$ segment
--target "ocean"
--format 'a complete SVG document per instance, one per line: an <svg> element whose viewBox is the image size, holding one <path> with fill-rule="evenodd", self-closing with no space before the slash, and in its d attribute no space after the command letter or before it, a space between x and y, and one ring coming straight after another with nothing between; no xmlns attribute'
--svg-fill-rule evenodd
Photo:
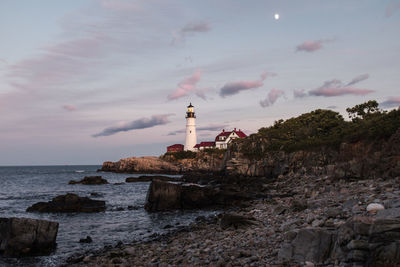
<svg viewBox="0 0 400 267"><path fill-rule="evenodd" d="M144 208L149 182L114 184L124 182L127 177L139 176L142 174L121 174L101 172L95 172L102 166L77 166L35 166L13 167L0 167L0 217L22 217L51 220L59 222L59 230L57 238L57 250L49 256L18 258L7 258L0 256L0 266L56 266L64 263L66 259L74 253L103 248L108 245L115 245L120 241L127 243L143 240L155 234L161 234L189 224L194 221L196 217L215 214L218 212L207 210L162 212L154 213L147 213ZM94 199L105 200L107 208L105 212L95 213L61 213L57 214L43 213L29 213L25 210L35 202L48 201L55 197L67 193L74 193L80 196L87 196ZM93 176L100 175L111 183L104 185L68 185L69 180L80 180L85 176ZM90 235L94 242L88 244L79 242L80 239ZM166 225L172 226L172 228L164 229ZM96 192L96 198L90 195Z"/></svg>

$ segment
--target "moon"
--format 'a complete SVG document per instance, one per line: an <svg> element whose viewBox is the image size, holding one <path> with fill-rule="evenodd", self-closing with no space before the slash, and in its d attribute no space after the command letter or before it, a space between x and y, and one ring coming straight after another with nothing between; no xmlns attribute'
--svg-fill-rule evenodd
<svg viewBox="0 0 400 267"><path fill-rule="evenodd" d="M279 20L280 15L277 13L274 14L274 19L277 20Z"/></svg>

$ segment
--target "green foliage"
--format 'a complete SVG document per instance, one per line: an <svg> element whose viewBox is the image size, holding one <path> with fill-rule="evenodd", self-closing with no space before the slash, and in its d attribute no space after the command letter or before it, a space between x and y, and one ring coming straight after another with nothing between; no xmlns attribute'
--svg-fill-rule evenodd
<svg viewBox="0 0 400 267"><path fill-rule="evenodd" d="M177 152L168 152L164 154L164 158L166 156L171 156L175 158L177 160L185 159L189 159L196 158L197 153L192 151L179 151Z"/></svg>
<svg viewBox="0 0 400 267"><path fill-rule="evenodd" d="M224 155L226 151L226 149L211 148L207 148L207 149L202 150L202 152L212 155Z"/></svg>
<svg viewBox="0 0 400 267"><path fill-rule="evenodd" d="M355 142L365 140L376 140L389 138L400 126L400 110L394 110L388 112L380 110L376 101L372 100L348 109L347 110L352 121L345 121L339 113L329 110L324 110L320 109L286 120L278 120L272 126L259 129L258 133L252 135L247 138L235 140L231 147L233 150L238 149L240 143L240 150L249 158L261 158L268 151L275 151L282 150L288 152L300 150L313 150L325 147L338 148L341 143L346 142Z"/></svg>
<svg viewBox="0 0 400 267"><path fill-rule="evenodd" d="M346 110L349 114L349 118L355 121L359 119L367 119L373 114L383 112L377 107L379 106L378 102L374 100L370 100L370 101L357 105L351 108L347 108Z"/></svg>

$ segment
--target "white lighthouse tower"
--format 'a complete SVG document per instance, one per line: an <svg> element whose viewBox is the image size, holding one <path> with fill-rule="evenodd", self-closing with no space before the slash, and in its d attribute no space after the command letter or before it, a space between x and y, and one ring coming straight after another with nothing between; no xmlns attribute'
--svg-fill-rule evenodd
<svg viewBox="0 0 400 267"><path fill-rule="evenodd" d="M195 118L196 118L194 110L194 105L193 107L191 103L190 104L187 108L186 117L186 135L184 149L186 152L187 150L194 151L195 149L194 147L197 143L196 126L195 122Z"/></svg>

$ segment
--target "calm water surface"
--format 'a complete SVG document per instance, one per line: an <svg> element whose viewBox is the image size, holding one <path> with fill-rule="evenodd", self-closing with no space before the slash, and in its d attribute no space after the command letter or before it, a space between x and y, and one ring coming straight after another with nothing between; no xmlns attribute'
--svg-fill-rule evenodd
<svg viewBox="0 0 400 267"><path fill-rule="evenodd" d="M205 216L217 213L213 211L183 211L156 213L147 213L144 209L146 194L149 186L149 182L114 184L124 182L126 177L141 176L130 174L100 173L95 172L102 166L32 166L27 167L0 167L0 217L25 217L50 220L60 222L57 240L57 250L50 256L24 258L22 259L0 258L0 266L55 266L63 263L67 257L74 253L92 249L102 248L106 245L114 245L119 241L128 243L133 241L142 240L155 233L165 233L164 226L168 224L174 226L178 225L182 226L190 224L199 215ZM49 201L56 196L68 193L72 193L106 201L107 211L98 213L43 214L35 213L27 213L26 209L33 204L40 201ZM69 180L79 180L86 176L94 175L101 175L111 184L101 185L68 185ZM94 243L86 244L79 243L79 239L88 235L92 237ZM99 197L91 197L90 193L98 193Z"/></svg>

